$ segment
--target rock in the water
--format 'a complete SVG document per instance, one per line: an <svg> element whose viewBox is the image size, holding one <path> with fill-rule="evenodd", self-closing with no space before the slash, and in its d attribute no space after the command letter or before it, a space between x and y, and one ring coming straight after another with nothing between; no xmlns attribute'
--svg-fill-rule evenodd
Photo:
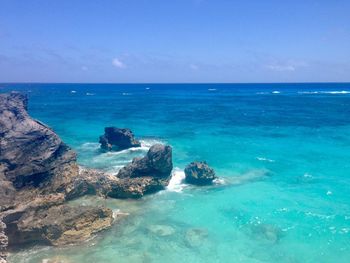
<svg viewBox="0 0 350 263"><path fill-rule="evenodd" d="M18 189L27 185L42 186L49 183L54 189L50 190L60 190L73 173L77 174L76 157L75 153L65 144L61 140L51 129L42 123L31 118L27 112L27 96L13 92L8 94L0 94L0 134L1 138L0 145L0 167L6 179L12 182L14 186Z"/></svg>
<svg viewBox="0 0 350 263"><path fill-rule="evenodd" d="M217 178L213 169L208 166L206 162L193 162L186 166L186 167L184 171L185 173L185 178L187 183L198 185L206 185L210 184L214 181L213 180Z"/></svg>
<svg viewBox="0 0 350 263"><path fill-rule="evenodd" d="M145 157L141 158L134 158L130 164L122 168L117 175L118 183L111 186L111 190L108 194L108 196L119 198L139 198L146 194L152 193L164 189L164 187L168 185L170 179L173 166L172 161L172 147L160 144L156 144L151 147Z"/></svg>
<svg viewBox="0 0 350 263"><path fill-rule="evenodd" d="M175 233L175 229L173 227L166 225L150 225L147 229L153 234L154 234L161 237L165 236L169 236L174 234Z"/></svg>
<svg viewBox="0 0 350 263"><path fill-rule="evenodd" d="M133 134L131 130L127 128L107 127L105 129L105 134L101 136L100 137L99 141L101 145L101 148L105 150L110 150L114 149L118 150L122 150L134 147L140 147L141 143L137 140L135 139Z"/></svg>
<svg viewBox="0 0 350 263"><path fill-rule="evenodd" d="M82 169L78 177L76 177L66 195L66 199L73 199L85 195L97 195L105 197L118 198L140 198L146 194L153 193L163 189L168 184L170 177L160 178L156 178L149 176L135 177L131 178L129 177L121 178L93 169Z"/></svg>
<svg viewBox="0 0 350 263"><path fill-rule="evenodd" d="M166 146L161 144L154 144L149 150L146 156L142 158L134 158L132 163L122 168L116 177L123 178L147 177L160 178L166 178L170 177L173 166L172 161L172 149L170 146Z"/></svg>
<svg viewBox="0 0 350 263"><path fill-rule="evenodd" d="M107 208L86 206L71 206L63 204L57 206L53 206L49 208L37 207L32 207L23 211L19 210L11 213L6 213L3 219L7 224L7 228L6 233L9 238L9 245L13 246L34 243L38 244L60 245L75 244L87 240L95 233L110 227L113 221L113 211Z"/></svg>
<svg viewBox="0 0 350 263"><path fill-rule="evenodd" d="M250 231L251 231L251 235L258 239L267 241L273 243L277 243L280 239L282 236L282 230L276 226L269 224L259 224L255 225L252 225Z"/></svg>
<svg viewBox="0 0 350 263"><path fill-rule="evenodd" d="M141 177L136 178L120 178L115 182L117 183L111 184L111 188L107 195L113 198L140 198L147 194L151 194L164 189L168 184L170 178L163 178Z"/></svg>
<svg viewBox="0 0 350 263"><path fill-rule="evenodd" d="M190 229L186 232L185 237L186 244L190 247L198 247L202 245L207 238L208 236L208 232L206 229L198 228L193 228L191 229Z"/></svg>

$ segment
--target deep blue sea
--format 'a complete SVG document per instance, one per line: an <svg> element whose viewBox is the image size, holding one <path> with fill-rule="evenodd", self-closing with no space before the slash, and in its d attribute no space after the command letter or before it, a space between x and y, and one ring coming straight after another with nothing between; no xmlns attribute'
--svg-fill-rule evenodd
<svg viewBox="0 0 350 263"><path fill-rule="evenodd" d="M48 259L55 259L61 263L186 262L308 263L350 262L350 84L73 84L0 84L0 92L16 90L29 94L29 114L53 128L65 142L77 152L79 165L98 168L114 174L135 156L143 156L152 144L159 142L169 144L173 147L174 176L168 189L139 200L104 200L88 197L74 201L81 204L98 203L129 214L109 230L98 234L94 239L79 246L71 246L63 248L37 247L13 253L10 258L11 263L49 263ZM103 134L105 126L129 127L142 142L142 148L110 153L99 152L98 137ZM184 166L193 160L204 160L214 168L220 179L213 187L194 187L182 183Z"/></svg>

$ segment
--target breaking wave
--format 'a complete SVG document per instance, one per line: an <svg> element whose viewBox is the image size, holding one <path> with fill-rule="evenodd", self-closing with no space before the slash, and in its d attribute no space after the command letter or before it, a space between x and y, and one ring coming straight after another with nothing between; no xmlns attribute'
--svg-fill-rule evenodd
<svg viewBox="0 0 350 263"><path fill-rule="evenodd" d="M132 161L133 158L138 157L143 157L147 152L151 146L158 143L163 143L159 140L153 139L141 139L141 147L135 147L119 151L112 151L104 152L100 150L100 144L95 142L88 142L83 144L77 148L79 155L79 161L82 165L93 168L101 169L108 173L113 174L118 173L120 169Z"/></svg>
<svg viewBox="0 0 350 263"><path fill-rule="evenodd" d="M186 186L185 182L184 184L185 175L184 171L177 167L172 171L172 176L167 187L167 190L175 192L182 192L183 190Z"/></svg>

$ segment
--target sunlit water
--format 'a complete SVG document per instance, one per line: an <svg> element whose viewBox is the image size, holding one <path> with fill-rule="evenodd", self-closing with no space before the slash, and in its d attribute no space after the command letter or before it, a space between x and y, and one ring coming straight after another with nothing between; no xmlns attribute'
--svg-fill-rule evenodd
<svg viewBox="0 0 350 263"><path fill-rule="evenodd" d="M134 157L144 155L152 144L159 142L170 144L173 148L174 176L168 189L139 200L103 200L88 196L73 203L107 205L117 212L127 213L110 229L99 234L93 239L81 245L62 248L38 247L12 252L10 262L16 263L44 263L53 258L67 263L140 262L286 262L294 263L315 262L350 262L350 84L278 84L220 85L214 84L200 85L132 85L22 84L18 85L0 84L0 92L15 89L29 93L29 114L51 126L78 154L79 165L98 168L114 174ZM130 127L142 142L142 147L118 152L104 153L99 150L98 138L103 132L104 126ZM215 170L220 179L212 187L195 187L187 185L182 181L184 166L194 160L206 160Z"/></svg>

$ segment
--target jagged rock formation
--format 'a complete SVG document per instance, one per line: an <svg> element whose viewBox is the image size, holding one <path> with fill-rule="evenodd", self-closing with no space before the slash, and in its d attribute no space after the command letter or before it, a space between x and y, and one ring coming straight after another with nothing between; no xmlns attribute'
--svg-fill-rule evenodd
<svg viewBox="0 0 350 263"><path fill-rule="evenodd" d="M156 144L150 148L145 157L141 158L135 158L131 163L120 170L117 176L109 175L97 170L89 169L82 169L79 176L75 178L71 187L71 191L67 193L67 198L72 199L86 194L90 194L118 198L139 198L147 194L162 190L169 182L171 176L172 164L172 150L170 146L165 146L160 144Z"/></svg>
<svg viewBox="0 0 350 263"><path fill-rule="evenodd" d="M147 177L164 178L168 178L170 174L173 167L172 162L172 149L170 146L166 146L161 144L156 144L151 147L148 152L146 156L142 158L134 158L132 163L122 168L119 172L117 176L120 178L124 178Z"/></svg>
<svg viewBox="0 0 350 263"><path fill-rule="evenodd" d="M213 169L208 166L206 162L193 162L186 166L185 171L185 178L187 183L198 185L206 185L210 184L214 181L213 180L217 178Z"/></svg>
<svg viewBox="0 0 350 263"><path fill-rule="evenodd" d="M49 191L63 191L64 187L74 175L78 175L78 168L76 164L76 155L68 146L64 144L58 136L48 127L44 124L31 118L27 112L27 97L19 93L0 94L0 158L1 170L5 178L12 183L15 188L19 189L27 186L42 187L49 186Z"/></svg>
<svg viewBox="0 0 350 263"><path fill-rule="evenodd" d="M66 194L72 190L72 183L79 174L75 153L48 127L44 124L31 118L27 112L27 97L19 93L0 94L0 217L7 226L5 230L10 246L26 243L36 242L44 242L55 245L80 241L90 236L94 233L107 227L112 223L112 210L106 208L80 207L69 208L62 204L66 201ZM65 237L69 234L74 234L71 240Z"/></svg>
<svg viewBox="0 0 350 263"><path fill-rule="evenodd" d="M100 137L99 141L101 145L101 148L105 150L110 150L114 149L118 150L122 150L134 147L140 147L141 143L137 140L134 137L133 133L130 129L124 128L110 127L106 127L105 130L105 134L101 136Z"/></svg>
<svg viewBox="0 0 350 263"><path fill-rule="evenodd" d="M112 224L113 218L112 212L109 208L82 206L69 206L66 201L88 194L117 198L139 198L145 194L150 193L163 189L168 183L171 175L172 163L172 151L170 146L156 145L152 147L144 158L135 158L132 163L120 171L117 177L99 171L88 169L79 170L76 160L76 154L46 125L30 117L27 112L27 97L18 93L11 93L7 94L0 94L0 217L6 225L5 233L8 238L9 247L23 244L40 243L55 245L69 244L83 241L91 237L94 233L107 228ZM134 139L130 141L134 146L138 143ZM6 239L1 239L1 227L0 236L0 242Z"/></svg>

